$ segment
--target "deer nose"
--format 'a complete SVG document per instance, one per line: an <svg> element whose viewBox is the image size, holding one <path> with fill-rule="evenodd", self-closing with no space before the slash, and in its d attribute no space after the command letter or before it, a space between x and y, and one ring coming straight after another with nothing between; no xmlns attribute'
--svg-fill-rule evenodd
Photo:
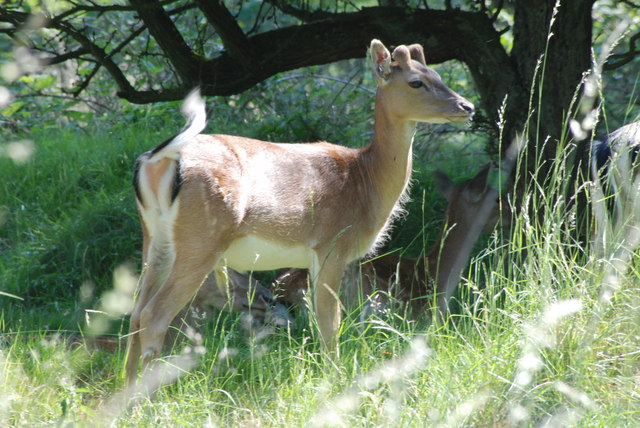
<svg viewBox="0 0 640 428"><path fill-rule="evenodd" d="M473 105L469 102L463 101L459 103L459 107L467 113L470 114L474 113L475 109Z"/></svg>

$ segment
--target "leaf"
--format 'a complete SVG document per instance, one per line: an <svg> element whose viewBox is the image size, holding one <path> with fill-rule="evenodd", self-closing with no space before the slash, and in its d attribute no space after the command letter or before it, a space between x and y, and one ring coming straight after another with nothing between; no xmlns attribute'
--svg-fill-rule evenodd
<svg viewBox="0 0 640 428"><path fill-rule="evenodd" d="M40 90L51 87L52 86L56 83L56 77L52 75L47 75L49 76L40 76L35 79L34 84L34 88L38 90Z"/></svg>
<svg viewBox="0 0 640 428"><path fill-rule="evenodd" d="M20 109L28 103L25 102L15 102L11 104L6 108L0 111L0 115L1 114L5 117L9 118L10 117L20 110Z"/></svg>

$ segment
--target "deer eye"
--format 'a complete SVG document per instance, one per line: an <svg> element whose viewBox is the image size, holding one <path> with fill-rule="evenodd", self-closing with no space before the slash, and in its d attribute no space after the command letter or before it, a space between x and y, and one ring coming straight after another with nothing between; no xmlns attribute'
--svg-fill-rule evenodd
<svg viewBox="0 0 640 428"><path fill-rule="evenodd" d="M415 80L408 83L410 87L415 88L419 88L423 86L423 82L419 80Z"/></svg>

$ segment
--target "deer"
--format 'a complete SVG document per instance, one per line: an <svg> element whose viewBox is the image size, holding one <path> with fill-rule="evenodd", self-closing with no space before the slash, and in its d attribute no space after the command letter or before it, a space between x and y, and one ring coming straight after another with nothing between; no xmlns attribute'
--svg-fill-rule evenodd
<svg viewBox="0 0 640 428"><path fill-rule="evenodd" d="M489 163L472 178L457 184L440 171L435 174L437 188L447 201L442 229L430 250L422 258L406 258L393 253L351 264L345 273L342 285L345 307L357 307L361 297L367 299L367 306L386 307L388 297L392 297L410 309L410 313L414 318L423 315L434 306L438 296L446 296L454 293L461 274L469 259L472 248L481 233L491 232L499 223L502 228L510 227L511 213L509 206L488 182L493 165ZM290 305L299 306L304 304L309 278L308 271L303 269L288 269L277 277L274 283L274 292L278 300ZM479 208L486 203L489 209L488 214L478 220ZM475 227L480 220L482 228ZM447 292L447 287L454 288ZM452 286L454 277L456 281Z"/></svg>
<svg viewBox="0 0 640 428"><path fill-rule="evenodd" d="M640 200L637 196L640 189L640 182L637 169L638 161L637 155L640 148L640 121L627 124L614 131L603 141L595 140L592 146L592 175L594 184L592 188L593 210L596 223L596 231L594 239L596 255L603 256L606 250L611 250L610 246L616 243L620 244L635 235L634 231L640 222L638 215L640 211Z"/></svg>
<svg viewBox="0 0 640 428"><path fill-rule="evenodd" d="M238 272L232 269L219 269L212 272L203 282L189 306L181 318L179 315L176 319L189 324L191 320L188 314L192 312L204 319L208 319L212 309L223 310L238 313L247 313L251 316L251 320L257 325L272 323L282 327L293 320L288 316L286 306L276 300L272 292L258 281L250 274Z"/></svg>
<svg viewBox="0 0 640 428"><path fill-rule="evenodd" d="M238 272L232 269L221 269L212 271L203 282L193 299L174 319L165 338L163 350L169 350L186 338L191 341L201 336L195 335L200 327L214 318L215 310L221 310L242 315L242 328L249 331L259 330L265 332L271 327L282 328L295 327L295 321L289 313L289 309L284 303L276 301L275 297L270 290L259 282L252 274Z"/></svg>
<svg viewBox="0 0 640 428"><path fill-rule="evenodd" d="M474 112L473 104L446 86L437 72L427 66L423 49L419 44L397 46L391 54L380 40L373 39L369 48L371 64L377 85L374 109L374 131L370 144L362 148L350 148L326 142L304 143L275 143L237 136L201 134L206 125L206 106L197 90L185 98L182 109L187 121L182 131L139 157L135 163L133 184L143 235L143 267L138 296L130 317L130 329L125 370L130 385L135 385L140 361L144 373L160 354L163 340L171 321L193 297L209 272L227 267L241 272L267 270L292 267L309 269L313 284L314 305L322 351L330 360L339 357L338 334L341 317L338 292L346 265L379 247L387 236L389 227L400 212L411 176L413 140L417 122L447 123L468 121Z"/></svg>

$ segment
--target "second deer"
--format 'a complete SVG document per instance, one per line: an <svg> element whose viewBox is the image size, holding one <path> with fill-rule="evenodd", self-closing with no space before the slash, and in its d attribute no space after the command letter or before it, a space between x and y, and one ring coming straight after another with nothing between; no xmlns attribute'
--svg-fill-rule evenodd
<svg viewBox="0 0 640 428"><path fill-rule="evenodd" d="M618 246L627 244L625 242L632 238L636 241L640 240L637 235L640 222L640 177L638 166L638 153L640 149L640 120L626 125L614 131L603 141L594 141L592 157L592 174L595 185L593 189L593 208L596 224L595 250L598 257Z"/></svg>
<svg viewBox="0 0 640 428"><path fill-rule="evenodd" d="M490 231L502 220L502 228L510 225L511 211L506 203L501 204L498 191L489 185L488 180L492 167L489 163L473 178L457 184L441 173L436 174L437 187L447 200L447 205L442 229L436 242L424 257L418 259L401 257L391 254L350 265L345 273L342 296L347 307L354 307L361 297L371 300L374 295L384 305L388 295L407 305L415 318L433 307L434 302L444 306L455 291L462 272L468 261L473 246L482 232ZM308 273L305 269L288 269L276 279L274 293L283 301L290 304L299 305L303 303L309 280ZM480 213L482 209L487 210L485 214Z"/></svg>
<svg viewBox="0 0 640 428"><path fill-rule="evenodd" d="M346 264L374 250L385 238L387 228L400 208L412 169L412 146L417 122L466 122L475 110L472 104L446 86L435 71L427 67L422 46L397 46L392 55L380 41L372 40L370 47L371 64L377 84L374 130L371 145L361 149L353 149L324 142L309 144L278 144L230 135L199 135L207 123L204 103L197 93L185 100L184 108L188 121L183 131L138 158L134 180L134 188L143 231L143 259L145 266L138 298L131 316L126 372L130 382L135 383L139 360L143 360L143 369L160 354L167 329L173 319L192 298L209 272L226 266L239 271L266 270L290 267L310 269L314 287L314 307L323 344L330 355L337 355L340 318L338 291Z"/></svg>
<svg viewBox="0 0 640 428"><path fill-rule="evenodd" d="M204 281L193 300L186 315L192 312L204 319L210 318L212 310L224 310L232 312L248 314L250 318L256 325L269 324L284 326L293 320L287 315L287 308L276 300L271 291L259 282L249 274L235 271L231 269L221 269L212 272ZM186 320L190 320L187 315Z"/></svg>

